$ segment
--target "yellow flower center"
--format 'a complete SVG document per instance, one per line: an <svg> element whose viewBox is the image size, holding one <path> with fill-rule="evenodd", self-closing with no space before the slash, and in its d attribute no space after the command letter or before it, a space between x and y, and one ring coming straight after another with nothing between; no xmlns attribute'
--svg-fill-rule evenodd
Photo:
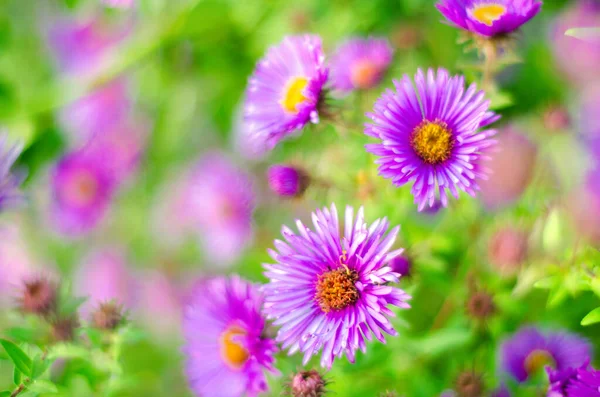
<svg viewBox="0 0 600 397"><path fill-rule="evenodd" d="M298 111L297 106L301 104L309 98L304 97L303 91L308 83L308 79L304 77L295 77L290 80L286 86L285 92L282 99L280 103L284 110L291 113L297 113Z"/></svg>
<svg viewBox="0 0 600 397"><path fill-rule="evenodd" d="M356 88L363 89L367 89L373 86L377 79L380 70L374 63L367 60L356 62L352 67L350 77L352 83Z"/></svg>
<svg viewBox="0 0 600 397"><path fill-rule="evenodd" d="M471 11L471 15L478 21L488 26L490 26L504 15L506 11L506 7L502 5L498 4L491 3L489 4L483 4L475 6Z"/></svg>
<svg viewBox="0 0 600 397"><path fill-rule="evenodd" d="M220 346L221 356L227 365L234 369L240 369L245 364L249 357L249 351L240 343L236 337L240 337L246 335L246 331L236 326L234 326L227 329L222 335L220 339Z"/></svg>
<svg viewBox="0 0 600 397"><path fill-rule="evenodd" d="M546 351L541 349L533 350L526 358L525 363L525 368L528 374L532 374L537 373L541 369L548 365L554 365L554 360L552 356Z"/></svg>
<svg viewBox="0 0 600 397"><path fill-rule="evenodd" d="M358 273L345 267L326 272L319 276L316 287L316 291L315 298L324 313L328 313L332 310L337 311L341 310L350 305L355 303L359 299L359 294L355 284L358 279Z"/></svg>
<svg viewBox="0 0 600 397"><path fill-rule="evenodd" d="M98 191L98 182L90 172L82 171L74 175L66 186L66 195L68 201L76 205L86 205L92 202Z"/></svg>
<svg viewBox="0 0 600 397"><path fill-rule="evenodd" d="M411 136L411 144L417 155L424 161L429 164L433 165L441 163L449 158L454 144L454 139L451 132L448 128L447 124L439 121L432 122L425 120L416 127Z"/></svg>

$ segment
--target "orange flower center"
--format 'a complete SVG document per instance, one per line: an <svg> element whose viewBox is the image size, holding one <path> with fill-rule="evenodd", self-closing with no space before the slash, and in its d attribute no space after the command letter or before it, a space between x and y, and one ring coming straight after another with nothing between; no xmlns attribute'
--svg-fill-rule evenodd
<svg viewBox="0 0 600 397"><path fill-rule="evenodd" d="M242 336L246 335L246 331L237 326L232 326L225 331L221 336L220 343L221 356L227 365L234 369L241 369L249 357L249 351L238 341Z"/></svg>
<svg viewBox="0 0 600 397"><path fill-rule="evenodd" d="M540 370L546 366L550 365L554 365L554 360L552 356L546 351L541 349L533 350L526 358L525 363L525 368L528 374L532 374L536 373Z"/></svg>
<svg viewBox="0 0 600 397"><path fill-rule="evenodd" d="M411 141L412 146L418 156L427 163L433 165L441 163L447 160L450 156L454 144L454 140L451 132L445 123L438 121L432 122L425 120L416 127L412 134Z"/></svg>
<svg viewBox="0 0 600 397"><path fill-rule="evenodd" d="M498 4L491 3L489 4L483 4L475 6L471 11L471 15L478 21L488 26L492 26L493 22L497 21L499 19L504 15L506 11L506 7L502 5Z"/></svg>
<svg viewBox="0 0 600 397"><path fill-rule="evenodd" d="M95 177L90 173L86 171L81 171L73 175L66 187L66 194L68 201L76 205L86 205L92 202L98 191L99 186Z"/></svg>
<svg viewBox="0 0 600 397"><path fill-rule="evenodd" d="M287 83L282 100L281 99L280 103L284 110L290 113L297 113L298 111L297 107L308 99L304 96L303 91L308 83L308 79L304 77L294 77Z"/></svg>
<svg viewBox="0 0 600 397"><path fill-rule="evenodd" d="M337 311L341 310L354 303L358 300L359 296L355 283L358 279L358 275L355 270L350 270L345 267L326 272L320 275L317 281L315 298L324 313L328 313L332 310Z"/></svg>
<svg viewBox="0 0 600 397"><path fill-rule="evenodd" d="M353 66L352 65L350 78L352 83L356 88L363 89L367 89L372 87L376 83L380 70L374 63L367 60L357 61Z"/></svg>

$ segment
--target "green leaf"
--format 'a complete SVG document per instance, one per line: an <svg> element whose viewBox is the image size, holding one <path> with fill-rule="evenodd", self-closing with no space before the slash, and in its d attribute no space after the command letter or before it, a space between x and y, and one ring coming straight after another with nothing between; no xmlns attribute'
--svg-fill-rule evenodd
<svg viewBox="0 0 600 397"><path fill-rule="evenodd" d="M23 350L22 350L16 345L14 343L4 339L0 339L0 343L3 347L6 352L9 356L11 360L20 371L24 374L31 374L32 361Z"/></svg>
<svg viewBox="0 0 600 397"><path fill-rule="evenodd" d="M18 327L14 327L4 331L4 334L12 339L23 342L31 342L35 340L38 334L36 330L29 328Z"/></svg>
<svg viewBox="0 0 600 397"><path fill-rule="evenodd" d="M56 385L49 381L45 380L38 380L27 386L27 390L31 392L38 393L58 393L58 389L57 389Z"/></svg>
<svg viewBox="0 0 600 397"><path fill-rule="evenodd" d="M600 307L597 308L591 311L581 320L581 324L582 326L586 326L600 322Z"/></svg>
<svg viewBox="0 0 600 397"><path fill-rule="evenodd" d="M51 363L51 361L46 359L47 360L41 360L41 355L37 355L34 359L32 364L32 368L31 375L32 379L36 379L45 373L46 371L49 367Z"/></svg>
<svg viewBox="0 0 600 397"><path fill-rule="evenodd" d="M70 297L62 302L60 307L60 311L62 315L67 316L74 314L78 309L88 298L86 297Z"/></svg>
<svg viewBox="0 0 600 397"><path fill-rule="evenodd" d="M10 397L10 396L12 392L10 391L3 391L1 392L0 393L0 397Z"/></svg>
<svg viewBox="0 0 600 397"><path fill-rule="evenodd" d="M22 374L20 370L15 366L13 374L13 383L18 386L19 385L21 384Z"/></svg>

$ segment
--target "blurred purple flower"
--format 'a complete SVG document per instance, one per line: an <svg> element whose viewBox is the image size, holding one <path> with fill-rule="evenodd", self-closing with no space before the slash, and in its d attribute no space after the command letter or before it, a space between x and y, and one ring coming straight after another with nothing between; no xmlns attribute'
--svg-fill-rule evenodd
<svg viewBox="0 0 600 397"><path fill-rule="evenodd" d="M128 96L126 82L123 78L105 85L94 92L79 99L63 108L60 113L60 120L68 133L71 140L77 148L84 145L89 141L106 133L106 131L114 129L124 119L131 109L131 104Z"/></svg>
<svg viewBox="0 0 600 397"><path fill-rule="evenodd" d="M277 372L273 366L274 354L277 350L275 342L265 336L265 321L260 312L263 299L257 287L235 276L228 278L218 278L206 280L196 288L194 294L185 309L183 328L186 341L184 352L187 358L186 373L190 386L198 396L242 397L242 395L253 396L267 391L268 387L264 373L266 371Z"/></svg>
<svg viewBox="0 0 600 397"><path fill-rule="evenodd" d="M509 339L503 342L501 346L501 365L503 370L520 382L526 381L529 377L546 366L549 365L560 371L572 367L578 367L590 359L591 347L587 340L575 334L563 332L553 332L543 333L535 327L523 327Z"/></svg>
<svg viewBox="0 0 600 397"><path fill-rule="evenodd" d="M13 300L18 289L22 286L24 282L32 278L37 272L37 267L34 263L34 259L30 252L19 228L12 224L3 224L0 224L0 307L9 304Z"/></svg>
<svg viewBox="0 0 600 397"><path fill-rule="evenodd" d="M514 127L507 127L497 135L497 152L486 165L491 171L489 177L480 183L482 200L487 209L497 209L511 204L519 199L528 186L533 176L537 150L536 146L524 135Z"/></svg>
<svg viewBox="0 0 600 397"><path fill-rule="evenodd" d="M19 188L25 176L23 172L10 171L21 152L23 145L15 145L7 148L6 135L0 131L0 213L8 209L16 207L24 203L25 198Z"/></svg>
<svg viewBox="0 0 600 397"><path fill-rule="evenodd" d="M374 88L381 80L390 65L394 52L387 39L383 38L354 38L348 40L340 45L336 50L330 62L331 68L331 78L333 87L338 90L348 92L357 89L367 89Z"/></svg>
<svg viewBox="0 0 600 397"><path fill-rule="evenodd" d="M299 168L283 164L277 164L269 167L267 174L268 182L270 189L279 196L288 197L295 197L302 196L309 184L309 176L305 171Z"/></svg>
<svg viewBox="0 0 600 397"><path fill-rule="evenodd" d="M465 0L440 0L436 6L438 9L449 22L457 27L478 35L486 37L494 37L506 35L512 33L520 28L524 24L534 17L540 10L542 2L537 0L497 0L493 1Z"/></svg>
<svg viewBox="0 0 600 397"><path fill-rule="evenodd" d="M596 27L600 25L600 3L596 0L579 0L558 17L552 33L551 42L554 49L554 54L559 65L570 79L574 82L586 87L591 83L600 81L600 73L597 68L600 63L600 39L596 39L582 40L574 37L566 36L565 33L568 29L575 28Z"/></svg>
<svg viewBox="0 0 600 397"><path fill-rule="evenodd" d="M187 207L189 216L195 224L199 231L205 252L209 258L220 263L228 264L236 260L252 238L252 218L255 201L255 194L250 176L229 160L225 155L216 152L205 155L194 167L191 172L189 197Z"/></svg>
<svg viewBox="0 0 600 397"><path fill-rule="evenodd" d="M53 170L51 183L52 195L52 218L59 232L75 237L88 232L96 226L104 218L112 199L116 184L103 159L97 156L93 156L83 151L75 151L64 156L56 165Z"/></svg>
<svg viewBox="0 0 600 397"><path fill-rule="evenodd" d="M508 389L504 383L502 383L499 387L492 392L491 397L511 397L510 391Z"/></svg>
<svg viewBox="0 0 600 397"><path fill-rule="evenodd" d="M596 85L594 85L583 91L581 104L580 117L580 129L584 140L592 155L595 165L600 165L600 83ZM599 14L599 23L600 21L600 12ZM600 70L598 72L600 75Z"/></svg>
<svg viewBox="0 0 600 397"><path fill-rule="evenodd" d="M130 310L135 299L136 284L135 277L130 271L124 250L116 247L106 247L93 251L84 258L74 277L74 290L78 296L89 298L82 306L82 315L87 316L102 303L112 301L125 306L126 310Z"/></svg>
<svg viewBox="0 0 600 397"><path fill-rule="evenodd" d="M133 8L135 4L135 0L101 0L104 4L111 7L127 9L128 8Z"/></svg>
<svg viewBox="0 0 600 397"><path fill-rule="evenodd" d="M180 290L176 284L164 273L157 271L151 271L140 275L138 285L134 310L135 316L156 336L166 339L180 333L184 294L179 292Z"/></svg>
<svg viewBox="0 0 600 397"><path fill-rule="evenodd" d="M597 166L589 171L582 186L577 189L573 194L569 195L566 201L567 209L572 222L575 227L578 234L594 245L600 244L600 168Z"/></svg>
<svg viewBox="0 0 600 397"><path fill-rule="evenodd" d="M449 76L448 71L441 68L436 71L429 69L426 76L420 68L415 77L416 91L410 76L404 75L401 81L393 80L397 91L387 90L375 103L374 112L366 115L373 121L365 126L365 134L382 142L366 145L367 151L379 157L376 161L379 166L379 174L391 180L396 187L413 181L412 193L420 211L428 205L432 207L438 199L444 207L448 204L447 189L457 199L459 188L474 197L479 187L476 181L487 178L487 173L481 162L485 157L485 152L496 142L488 138L496 134L495 130L481 130L501 117L489 110L489 101L484 100L484 91L478 91L473 83L465 92L465 81L463 76Z"/></svg>
<svg viewBox="0 0 600 397"><path fill-rule="evenodd" d="M102 159L114 179L118 182L122 182L137 169L145 147L148 131L148 126L146 122L138 118L128 117L117 124L107 127L102 133L97 135L86 145L85 149L88 155Z"/></svg>
<svg viewBox="0 0 600 397"><path fill-rule="evenodd" d="M49 44L56 57L59 65L65 73L81 76L88 76L97 73L113 55L110 51L125 38L130 28L121 28L115 29L107 26L99 19L89 19L84 21L63 21L52 28L49 34Z"/></svg>
<svg viewBox="0 0 600 397"><path fill-rule="evenodd" d="M386 235L389 223L386 219L379 219L369 228L364 220L363 207L359 209L355 222L353 208L346 207L344 233L341 237L336 207L332 204L331 209L317 210L313 215L314 232L299 221L295 222L300 234L295 233L286 226L282 226L282 234L287 242L275 240L276 251L268 251L277 264L265 264L265 276L271 281L263 287L265 294L264 312L274 320L274 325L281 326L276 339L291 353L299 351L304 354L303 364L322 349L321 366L331 368L335 356L340 357L345 354L350 362L354 362L356 350L366 351L365 338L371 340L374 335L381 343L385 342L382 332L396 336L396 332L387 316L394 316L389 306L408 308L409 297L404 291L388 284L398 282L399 275L386 265L403 250L389 252L399 231L397 226Z"/></svg>
<svg viewBox="0 0 600 397"><path fill-rule="evenodd" d="M272 149L277 143L295 131L301 129L309 122L317 123L319 121L318 106L322 98L322 90L328 76L328 70L324 62L325 57L322 50L320 37L314 35L286 36L280 44L269 49L268 53L257 65L249 81L246 92L245 111L245 132L248 136L247 143L253 147L253 152Z"/></svg>

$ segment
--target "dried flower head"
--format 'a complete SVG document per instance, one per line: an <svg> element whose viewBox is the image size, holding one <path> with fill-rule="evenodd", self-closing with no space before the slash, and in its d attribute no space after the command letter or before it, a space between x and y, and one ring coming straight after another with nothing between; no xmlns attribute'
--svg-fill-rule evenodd
<svg viewBox="0 0 600 397"><path fill-rule="evenodd" d="M119 304L113 301L101 303L98 307L92 314L92 325L96 328L107 330L113 330L119 327L124 321L123 307Z"/></svg>
<svg viewBox="0 0 600 397"><path fill-rule="evenodd" d="M35 314L43 316L46 316L50 314L56 309L58 293L56 284L45 277L38 277L31 280L25 281L18 297L18 306L21 311L25 313Z"/></svg>
<svg viewBox="0 0 600 397"><path fill-rule="evenodd" d="M72 315L67 317L59 317L55 318L50 321L52 337L55 342L66 342L74 340L76 331L80 324L78 317L76 315Z"/></svg>
<svg viewBox="0 0 600 397"><path fill-rule="evenodd" d="M455 382L455 389L459 397L481 397L484 395L485 387L482 375L473 371L468 371L460 374L457 378Z"/></svg>
<svg viewBox="0 0 600 397"><path fill-rule="evenodd" d="M465 307L467 314L472 318L478 320L484 320L490 317L496 313L496 307L492 295L484 291L478 290L480 291L473 291L468 298L466 302Z"/></svg>

